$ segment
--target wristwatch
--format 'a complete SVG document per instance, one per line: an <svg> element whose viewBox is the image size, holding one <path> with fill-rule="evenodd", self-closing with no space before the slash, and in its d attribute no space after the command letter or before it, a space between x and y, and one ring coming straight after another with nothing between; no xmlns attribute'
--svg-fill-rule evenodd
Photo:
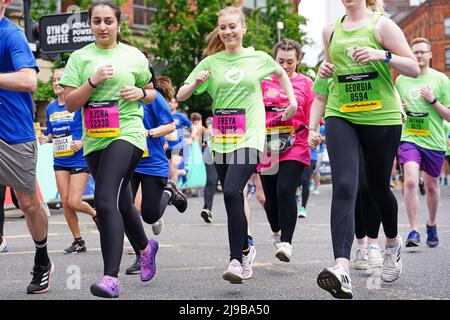
<svg viewBox="0 0 450 320"><path fill-rule="evenodd" d="M147 131L147 137L149 138L153 138L153 134L151 129L150 129L148 130Z"/></svg>
<svg viewBox="0 0 450 320"><path fill-rule="evenodd" d="M388 64L388 62L389 64L392 58L392 54L391 51L386 50L385 53L385 58L384 62Z"/></svg>

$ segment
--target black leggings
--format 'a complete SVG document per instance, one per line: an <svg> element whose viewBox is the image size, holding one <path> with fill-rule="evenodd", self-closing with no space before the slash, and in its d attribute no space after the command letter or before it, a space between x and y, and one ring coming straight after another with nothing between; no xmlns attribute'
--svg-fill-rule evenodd
<svg viewBox="0 0 450 320"><path fill-rule="evenodd" d="M380 215L374 202L370 194L366 176L366 170L362 151L360 148L359 165L359 184L355 210L355 234L357 239L362 239L367 236L373 239L378 239L379 229L381 224Z"/></svg>
<svg viewBox="0 0 450 320"><path fill-rule="evenodd" d="M115 140L104 149L90 153L86 157L87 162L91 173L95 181L95 192L94 196L97 214L100 220L99 225L101 247L104 264L104 275L117 277L123 250L124 230L138 246L140 250L144 250L147 246L148 240L144 231L142 223L134 208L132 194L130 184L130 179L138 162L140 161L143 151L124 140Z"/></svg>
<svg viewBox="0 0 450 320"><path fill-rule="evenodd" d="M297 205L295 197L296 190L306 164L296 161L290 160L279 163L279 168L277 173L272 175L261 174L260 176L266 200L264 206L268 220L270 224L272 232L277 232L281 230L281 241L291 243L297 220Z"/></svg>
<svg viewBox="0 0 450 320"><path fill-rule="evenodd" d="M399 143L402 129L401 125L381 126L357 125L338 117L327 117L326 122L326 136L331 168L333 192L331 210L331 229L334 254L335 258L344 258L349 259L354 235L355 206L358 187L359 159L359 149L362 149L365 164L368 189L377 208L381 215L381 219L386 237L393 238L397 237L398 211L397 201L390 188L390 176L393 162Z"/></svg>
<svg viewBox="0 0 450 320"><path fill-rule="evenodd" d="M306 208L310 193L309 187L309 183L314 170L315 169L317 164L317 160L311 160L311 163L309 167L305 167L305 168L302 175L300 180L300 184L302 188L302 207Z"/></svg>
<svg viewBox="0 0 450 320"><path fill-rule="evenodd" d="M248 250L248 245L247 222L244 209L244 205L243 190L251 175L255 172L259 159L259 150L251 148L242 148L230 153L221 153L215 152L214 157L215 166L223 189L224 199L227 213L229 242L230 248L230 261L234 259L242 262L242 252Z"/></svg>
<svg viewBox="0 0 450 320"><path fill-rule="evenodd" d="M206 169L206 174L207 178L206 183L204 190L204 204L203 209L212 210L214 196L217 185L218 177L218 175L214 164L209 164L205 163Z"/></svg>
<svg viewBox="0 0 450 320"><path fill-rule="evenodd" d="M133 198L134 200L135 198L140 184L141 186L142 195L141 210L142 219L148 224L152 224L158 221L163 215L170 199L168 192L163 192L167 184L167 178L141 174L136 172L132 175L131 182L130 181ZM126 234L137 256L140 256L140 249L131 239L127 233Z"/></svg>

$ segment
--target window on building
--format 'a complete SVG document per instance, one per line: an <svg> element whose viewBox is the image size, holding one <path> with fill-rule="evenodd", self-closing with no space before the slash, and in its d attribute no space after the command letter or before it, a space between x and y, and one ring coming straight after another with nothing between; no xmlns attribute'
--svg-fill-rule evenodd
<svg viewBox="0 0 450 320"><path fill-rule="evenodd" d="M445 34L446 36L450 36L450 17L446 17L448 18L445 18L444 22L445 28Z"/></svg>
<svg viewBox="0 0 450 320"><path fill-rule="evenodd" d="M156 9L155 1L141 0L134 0L134 26L140 28L145 28L152 23L152 17Z"/></svg>
<svg viewBox="0 0 450 320"><path fill-rule="evenodd" d="M445 51L445 68L448 70L450 70L450 48L446 48Z"/></svg>

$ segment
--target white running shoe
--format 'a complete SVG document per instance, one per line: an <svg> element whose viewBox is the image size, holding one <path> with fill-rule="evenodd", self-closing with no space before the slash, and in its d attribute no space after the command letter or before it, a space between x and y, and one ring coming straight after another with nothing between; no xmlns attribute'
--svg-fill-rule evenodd
<svg viewBox="0 0 450 320"><path fill-rule="evenodd" d="M368 268L381 268L383 265L383 258L382 253L380 247L376 244L374 245L369 245L367 249L368 259Z"/></svg>
<svg viewBox="0 0 450 320"><path fill-rule="evenodd" d="M381 279L386 282L391 282L396 281L399 277L402 271L401 249L403 241L399 234L397 240L397 245L394 247L390 247L386 246L385 251L381 275Z"/></svg>
<svg viewBox="0 0 450 320"><path fill-rule="evenodd" d="M273 234L272 232L272 242L276 250L277 249L278 251L278 248L281 242L281 234Z"/></svg>
<svg viewBox="0 0 450 320"><path fill-rule="evenodd" d="M243 269L241 264L238 260L234 259L229 263L227 270L223 273L223 279L233 284L242 284L243 276Z"/></svg>
<svg viewBox="0 0 450 320"><path fill-rule="evenodd" d="M154 234L155 235L159 235L162 231L164 226L164 222L162 218L159 219L159 220L151 225L152 226L152 230Z"/></svg>
<svg viewBox="0 0 450 320"><path fill-rule="evenodd" d="M355 258L353 262L354 269L357 270L367 270L368 266L368 251L366 247L360 247L358 246L355 252Z"/></svg>
<svg viewBox="0 0 450 320"><path fill-rule="evenodd" d="M249 251L248 255L243 255L242 262L242 267L243 273L242 271L243 278L244 280L249 279L252 277L253 272L252 267L254 260L256 256L256 251L254 246L249 246L250 251Z"/></svg>
<svg viewBox="0 0 450 320"><path fill-rule="evenodd" d="M343 299L352 299L353 297L351 283L351 279L349 273L340 265L336 265L335 267L323 269L317 278L317 282L319 287L329 292L334 298Z"/></svg>
<svg viewBox="0 0 450 320"><path fill-rule="evenodd" d="M278 246L278 250L277 250L275 255L279 260L284 262L288 262L291 260L292 254L292 246L290 243L286 242L281 242Z"/></svg>

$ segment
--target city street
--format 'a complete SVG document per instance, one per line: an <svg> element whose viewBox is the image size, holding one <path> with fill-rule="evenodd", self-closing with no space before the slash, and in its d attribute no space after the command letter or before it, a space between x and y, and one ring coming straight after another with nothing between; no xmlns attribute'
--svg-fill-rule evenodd
<svg viewBox="0 0 450 320"><path fill-rule="evenodd" d="M257 252L254 268L253 278L240 285L233 285L221 279L228 262L228 247L226 217L222 193L216 193L212 224L206 224L199 215L203 204L201 198L189 198L188 210L182 214L169 206L164 217L165 227L161 235L154 237L150 226L145 226L148 235L158 240L160 246L157 256L157 273L152 281L145 283L141 282L138 275L125 275L125 270L134 260L134 256L126 253L131 245L126 241L119 277L121 285L120 299L127 300L310 300L333 299L330 294L320 289L316 283L316 278L321 269L333 265L333 260L329 222L331 199L331 185L322 185L320 195L311 195L307 210L308 219L298 219L293 241L294 254L290 263L280 262L274 255L274 248L271 242L270 229L263 210L254 197L250 199L252 214L251 227ZM88 247L87 253L65 256L62 251L73 241L62 211L53 210L49 223L49 235L48 239L50 256L56 267L49 293L33 296L25 294L27 286L31 279L30 273L33 262L34 247L23 218L7 217L5 225L5 234L10 252L0 254L0 268L2 272L0 300L10 299L43 300L61 299L66 300L91 300L100 299L90 295L89 286L101 279L103 266L97 229L89 217L79 214L82 235ZM412 251L409 247L403 251L403 272L399 280L389 285L380 280L380 270L364 271L351 270L354 298L366 300L449 299L450 259L449 249L450 241L450 187L442 187L437 226L440 242L438 248L427 248L424 228L426 220L425 197L420 196L421 204L420 214L422 245ZM394 189L399 205L400 234L406 239L409 229L400 189ZM384 235L379 241L384 249Z"/></svg>

